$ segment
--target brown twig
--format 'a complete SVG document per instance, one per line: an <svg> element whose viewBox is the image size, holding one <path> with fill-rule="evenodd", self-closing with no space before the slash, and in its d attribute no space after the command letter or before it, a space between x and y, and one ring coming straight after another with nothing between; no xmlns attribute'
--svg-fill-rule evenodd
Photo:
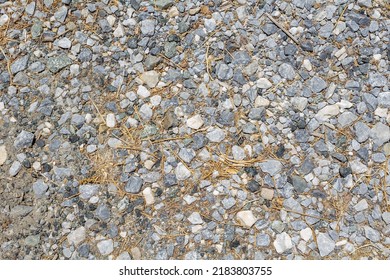
<svg viewBox="0 0 390 280"><path fill-rule="evenodd" d="M278 27L289 37L299 46L300 46L300 45L297 39L285 28L279 23L270 15L267 13L264 14Z"/></svg>

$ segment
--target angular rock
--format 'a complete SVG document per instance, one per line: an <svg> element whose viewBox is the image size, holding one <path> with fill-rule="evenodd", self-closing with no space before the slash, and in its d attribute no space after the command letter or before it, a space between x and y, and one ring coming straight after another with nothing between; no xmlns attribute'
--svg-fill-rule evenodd
<svg viewBox="0 0 390 280"><path fill-rule="evenodd" d="M24 56L15 60L11 65L10 68L12 74L14 75L26 69L27 68L30 57L30 55L28 54Z"/></svg>
<svg viewBox="0 0 390 280"><path fill-rule="evenodd" d="M23 130L18 134L18 135L13 144L14 144L14 147L19 150L19 149L31 147L33 143L35 137L33 133Z"/></svg>
<svg viewBox="0 0 390 280"><path fill-rule="evenodd" d="M64 68L72 64L72 60L66 55L65 54L57 56L53 57L50 57L47 62L47 66L50 71L55 74Z"/></svg>
<svg viewBox="0 0 390 280"><path fill-rule="evenodd" d="M191 171L187 169L187 168L184 164L180 162L177 166L175 170L175 172L177 180L182 181L188 179L191 175Z"/></svg>
<svg viewBox="0 0 390 280"><path fill-rule="evenodd" d="M240 224L245 227L250 228L256 223L257 219L253 214L253 212L249 210L244 210L246 211L239 211L236 215L236 217Z"/></svg>
<svg viewBox="0 0 390 280"><path fill-rule="evenodd" d="M194 225L203 224L204 221L203 220L201 216L198 212L193 212L187 219Z"/></svg>
<svg viewBox="0 0 390 280"><path fill-rule="evenodd" d="M276 238L273 244L277 252L277 253L282 254L291 249L292 249L293 246L291 238L287 233L283 232L281 234L277 234L276 237Z"/></svg>
<svg viewBox="0 0 390 280"><path fill-rule="evenodd" d="M268 160L264 162L262 162L259 164L262 171L266 173L268 173L272 176L274 176L279 173L280 173L283 167L282 163L280 161L274 160Z"/></svg>
<svg viewBox="0 0 390 280"><path fill-rule="evenodd" d="M106 256L112 253L114 249L114 243L112 239L108 239L110 240L103 240L97 243L97 247L101 255Z"/></svg>
<svg viewBox="0 0 390 280"><path fill-rule="evenodd" d="M335 242L331 239L329 235L325 233L319 233L317 237L317 241L318 247L321 257L324 257L330 254L335 248Z"/></svg>
<svg viewBox="0 0 390 280"><path fill-rule="evenodd" d="M141 177L134 175L132 176L130 176L130 177L126 184L125 189L126 192L135 194L139 193L141 189L143 184L143 180Z"/></svg>

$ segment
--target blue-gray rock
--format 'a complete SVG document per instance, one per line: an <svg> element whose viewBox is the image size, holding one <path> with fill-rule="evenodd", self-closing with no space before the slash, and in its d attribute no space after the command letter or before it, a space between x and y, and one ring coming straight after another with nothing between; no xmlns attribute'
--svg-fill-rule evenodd
<svg viewBox="0 0 390 280"><path fill-rule="evenodd" d="M151 183L157 182L161 177L161 176L160 172L154 171L155 172L150 172L146 174L143 175L143 178L144 182Z"/></svg>
<svg viewBox="0 0 390 280"><path fill-rule="evenodd" d="M292 184L295 190L299 193L303 193L306 189L308 187L307 183L305 179L299 176L293 175L291 178Z"/></svg>
<svg viewBox="0 0 390 280"><path fill-rule="evenodd" d="M248 182L247 187L247 188L249 191L254 193L260 190L260 185L257 181L253 180L252 180Z"/></svg>
<svg viewBox="0 0 390 280"><path fill-rule="evenodd" d="M12 208L10 212L10 216L14 218L23 217L29 214L33 209L33 207L25 205L16 205L16 206Z"/></svg>
<svg viewBox="0 0 390 280"><path fill-rule="evenodd" d="M385 76L378 74L370 74L369 76L368 83L370 86L375 87L382 87L388 84L387 78Z"/></svg>
<svg viewBox="0 0 390 280"><path fill-rule="evenodd" d="M153 0L149 2L153 3L152 4L161 9L166 9L173 5L176 2L172 0Z"/></svg>
<svg viewBox="0 0 390 280"><path fill-rule="evenodd" d="M318 93L325 89L327 87L327 83L321 78L316 76L311 79L309 84L312 91L316 93Z"/></svg>
<svg viewBox="0 0 390 280"><path fill-rule="evenodd" d="M221 142L226 136L225 132L222 129L218 128L214 128L214 129L207 133L206 136L211 142Z"/></svg>
<svg viewBox="0 0 390 280"><path fill-rule="evenodd" d="M34 139L34 134L30 132L23 130L22 130L16 138L13 144L14 144L14 147L19 150L19 149L31 147L33 143Z"/></svg>
<svg viewBox="0 0 390 280"><path fill-rule="evenodd" d="M270 236L267 234L258 234L256 237L256 245L259 246L264 247L269 246L270 242Z"/></svg>
<svg viewBox="0 0 390 280"><path fill-rule="evenodd" d="M14 161L11 166L9 170L9 175L12 177L16 176L18 174L22 167L22 164L18 161Z"/></svg>
<svg viewBox="0 0 390 280"><path fill-rule="evenodd" d="M97 208L95 212L97 217L102 220L105 221L109 220L111 215L111 212L109 208L106 204L100 204Z"/></svg>
<svg viewBox="0 0 390 280"><path fill-rule="evenodd" d="M77 57L80 62L84 62L91 61L92 59L92 51L88 48L83 48L80 52Z"/></svg>
<svg viewBox="0 0 390 280"><path fill-rule="evenodd" d="M72 63L72 61L67 55L63 54L58 56L52 57L50 57L47 62L47 66L49 70L53 73L57 73L58 72L64 68L68 66Z"/></svg>
<svg viewBox="0 0 390 280"><path fill-rule="evenodd" d="M31 33L32 39L36 39L40 37L41 34L43 29L43 25L41 21L37 21L32 25L31 29Z"/></svg>
<svg viewBox="0 0 390 280"><path fill-rule="evenodd" d="M146 19L141 22L141 31L143 35L148 36L153 36L155 32L155 27L156 21L152 19Z"/></svg>
<svg viewBox="0 0 390 280"><path fill-rule="evenodd" d="M176 54L176 49L177 43L175 42L166 42L164 46L164 52L166 57L169 58L173 58Z"/></svg>
<svg viewBox="0 0 390 280"><path fill-rule="evenodd" d="M167 174L164 176L164 180L163 180L165 188L166 187L171 187L175 185L177 185L177 179L175 174Z"/></svg>
<svg viewBox="0 0 390 280"><path fill-rule="evenodd" d="M247 52L242 51L238 51L233 54L233 63L236 64L243 65L245 66L251 62L251 58Z"/></svg>
<svg viewBox="0 0 390 280"><path fill-rule="evenodd" d="M390 91L386 91L388 92L383 92L379 93L378 98L378 105L381 107L386 108L390 108Z"/></svg>
<svg viewBox="0 0 390 280"><path fill-rule="evenodd" d="M355 131L355 136L357 141L361 143L362 143L368 139L370 134L370 128L364 123L359 121L359 122L356 123L354 127Z"/></svg>
<svg viewBox="0 0 390 280"><path fill-rule="evenodd" d="M45 64L39 61L37 61L33 63L29 66L29 70L35 73L39 73L45 70L46 67Z"/></svg>
<svg viewBox="0 0 390 280"><path fill-rule="evenodd" d="M196 154L194 150L193 149L185 148L181 148L178 155L184 162L189 163L190 163L195 156Z"/></svg>
<svg viewBox="0 0 390 280"><path fill-rule="evenodd" d="M139 193L141 189L143 184L143 180L141 177L137 176L131 176L128 181L125 187L126 192L132 193L135 194Z"/></svg>
<svg viewBox="0 0 390 280"><path fill-rule="evenodd" d="M47 191L49 187L43 180L39 179L32 185L33 190L36 197L39 198L43 197L46 192Z"/></svg>
<svg viewBox="0 0 390 280"><path fill-rule="evenodd" d="M389 126L384 124L380 122L378 122L375 126L371 128L370 132L370 136L371 136L375 144L379 146L383 146L382 145L390 140L390 130Z"/></svg>
<svg viewBox="0 0 390 280"><path fill-rule="evenodd" d="M230 198L225 198L222 200L222 204L224 208L228 210L229 209L233 207L236 203L236 200L232 197L228 197Z"/></svg>
<svg viewBox="0 0 390 280"><path fill-rule="evenodd" d="M219 63L216 67L216 74L219 80L225 81L231 79L233 76L233 69L226 64L222 63Z"/></svg>
<svg viewBox="0 0 390 280"><path fill-rule="evenodd" d="M15 60L11 65L10 68L12 74L14 75L26 69L30 58L30 54L28 54L24 56Z"/></svg>
<svg viewBox="0 0 390 280"><path fill-rule="evenodd" d="M328 255L335 250L335 242L330 237L327 233L319 233L317 237L317 241L318 247L321 257L324 257Z"/></svg>
<svg viewBox="0 0 390 280"><path fill-rule="evenodd" d="M33 247L37 246L39 244L40 240L40 234L36 234L38 235L30 235L26 237L24 241L26 246Z"/></svg>
<svg viewBox="0 0 390 280"><path fill-rule="evenodd" d="M262 162L259 164L262 171L266 173L268 173L272 176L274 176L279 173L280 173L283 167L282 163L280 161L274 160L268 160L264 162Z"/></svg>
<svg viewBox="0 0 390 280"><path fill-rule="evenodd" d="M97 247L101 255L106 256L112 253L114 249L114 243L112 239L108 239L110 240L103 240L98 243L97 242Z"/></svg>
<svg viewBox="0 0 390 280"><path fill-rule="evenodd" d="M78 129L79 128L83 125L85 121L85 117L79 114L74 114L71 119L71 124L75 125Z"/></svg>
<svg viewBox="0 0 390 280"><path fill-rule="evenodd" d="M90 249L90 245L88 244L82 244L82 245L78 247L77 251L81 257L87 258L89 254Z"/></svg>
<svg viewBox="0 0 390 280"><path fill-rule="evenodd" d="M310 135L306 129L297 129L294 133L296 141L300 143L305 143L309 141Z"/></svg>
<svg viewBox="0 0 390 280"><path fill-rule="evenodd" d="M291 65L287 63L284 63L279 66L278 72L281 76L282 77L288 80L292 80L294 79L296 74L294 69Z"/></svg>
<svg viewBox="0 0 390 280"><path fill-rule="evenodd" d="M54 13L54 18L58 21L62 23L64 22L67 16L68 12L68 8L66 6L62 6L57 10L58 11Z"/></svg>
<svg viewBox="0 0 390 280"><path fill-rule="evenodd" d="M248 115L249 119L254 120L261 120L262 118L265 114L265 109L264 107L260 107L258 108L252 108L249 113Z"/></svg>
<svg viewBox="0 0 390 280"><path fill-rule="evenodd" d="M99 185L91 184L86 184L84 185L80 185L79 188L79 193L80 193L79 197L86 200L90 199L93 196L97 195L99 191Z"/></svg>
<svg viewBox="0 0 390 280"><path fill-rule="evenodd" d="M373 242L379 242L381 238L380 232L368 226L364 226L364 231L366 238Z"/></svg>
<svg viewBox="0 0 390 280"><path fill-rule="evenodd" d="M343 128L351 125L358 117L354 114L352 112L348 112L348 111L343 113L338 117L338 121L341 126Z"/></svg>
<svg viewBox="0 0 390 280"><path fill-rule="evenodd" d="M325 38L329 38L332 33L332 32L334 28L333 24L331 22L327 22L326 24L322 26L319 30L319 34L320 36Z"/></svg>

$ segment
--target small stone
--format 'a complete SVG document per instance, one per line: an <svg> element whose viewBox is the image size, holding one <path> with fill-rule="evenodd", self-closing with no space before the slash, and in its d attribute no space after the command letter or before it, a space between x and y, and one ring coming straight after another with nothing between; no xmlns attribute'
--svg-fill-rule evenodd
<svg viewBox="0 0 390 280"><path fill-rule="evenodd" d="M248 116L249 119L254 120L261 120L265 113L265 109L264 107L261 107L257 108L252 108L249 113Z"/></svg>
<svg viewBox="0 0 390 280"><path fill-rule="evenodd" d="M114 31L113 33L114 37L115 37L119 38L124 36L125 34L124 28L123 27L121 23L119 23L117 27Z"/></svg>
<svg viewBox="0 0 390 280"><path fill-rule="evenodd" d="M378 122L370 131L370 135L376 145L381 146L386 142L388 142L390 139L390 127L380 122Z"/></svg>
<svg viewBox="0 0 390 280"><path fill-rule="evenodd" d="M307 242L312 238L312 230L308 227L306 228L301 230L300 233L301 238Z"/></svg>
<svg viewBox="0 0 390 280"><path fill-rule="evenodd" d="M151 188L150 187L146 187L143 191L143 193L142 191L145 201L146 205L150 205L154 204L155 201L153 193Z"/></svg>
<svg viewBox="0 0 390 280"><path fill-rule="evenodd" d="M145 87L141 85L138 87L137 94L140 98L144 99L150 96L150 94L149 90Z"/></svg>
<svg viewBox="0 0 390 280"><path fill-rule="evenodd" d="M152 4L154 5L160 9L166 9L173 5L176 2L173 0L154 0L150 2L154 3Z"/></svg>
<svg viewBox="0 0 390 280"><path fill-rule="evenodd" d="M383 212L382 214L382 218L385 222L386 224L390 224L390 212Z"/></svg>
<svg viewBox="0 0 390 280"><path fill-rule="evenodd" d="M263 89L268 89L272 87L272 83L267 79L265 78L261 78L257 80L256 85L258 88Z"/></svg>
<svg viewBox="0 0 390 280"><path fill-rule="evenodd" d="M47 66L49 70L53 73L57 73L58 72L64 68L72 64L72 61L67 55L63 54L55 57L51 57L48 59Z"/></svg>
<svg viewBox="0 0 390 280"><path fill-rule="evenodd" d="M189 163L190 163L195 156L196 154L194 150L193 149L185 148L181 148L178 155L184 162Z"/></svg>
<svg viewBox="0 0 390 280"><path fill-rule="evenodd" d="M287 251L291 249L292 249L293 246L291 238L287 233L283 232L281 234L277 234L276 237L276 238L273 244L276 250L279 254L282 254Z"/></svg>
<svg viewBox="0 0 390 280"><path fill-rule="evenodd" d="M18 161L14 161L9 170L9 175L12 177L16 176L18 174L22 167L22 164Z"/></svg>
<svg viewBox="0 0 390 280"><path fill-rule="evenodd" d="M380 232L368 226L364 226L364 230L366 238L368 238L370 241L375 242L375 243L380 241L381 237Z"/></svg>
<svg viewBox="0 0 390 280"><path fill-rule="evenodd" d="M386 91L388 92L383 92L379 93L378 98L378 106L385 108L390 108L390 91Z"/></svg>
<svg viewBox="0 0 390 280"><path fill-rule="evenodd" d="M318 247L321 257L323 257L329 255L335 248L335 242L330 238L328 234L323 233L319 233L317 237L317 241Z"/></svg>
<svg viewBox="0 0 390 280"><path fill-rule="evenodd" d="M0 166L4 164L7 159L7 155L8 157L7 153L6 148L3 144L1 147L0 145Z"/></svg>
<svg viewBox="0 0 390 280"><path fill-rule="evenodd" d="M257 96L255 100L255 108L262 107L266 107L270 105L270 101L267 99L261 96Z"/></svg>
<svg viewBox="0 0 390 280"><path fill-rule="evenodd" d="M233 69L226 64L222 63L221 63L217 65L216 69L216 73L219 80L224 81L231 79L233 76Z"/></svg>
<svg viewBox="0 0 390 280"><path fill-rule="evenodd" d="M191 173L184 164L180 162L177 166L175 170L175 172L177 180L182 181L188 179L191 175Z"/></svg>
<svg viewBox="0 0 390 280"><path fill-rule="evenodd" d="M234 160L240 161L244 159L246 155L245 156L245 152L244 149L236 145L235 144L232 148L232 153Z"/></svg>
<svg viewBox="0 0 390 280"><path fill-rule="evenodd" d="M305 179L295 175L294 175L292 176L291 177L293 186L295 190L299 193L303 193L306 189L308 187L307 183Z"/></svg>
<svg viewBox="0 0 390 280"><path fill-rule="evenodd" d="M312 91L316 93L318 93L325 89L327 87L327 83L321 78L316 76L310 80L310 86Z"/></svg>
<svg viewBox="0 0 390 280"><path fill-rule="evenodd" d="M340 111L338 105L334 104L335 105L330 105L326 106L320 110L319 110L315 116L318 121L325 121L334 116L338 115Z"/></svg>
<svg viewBox="0 0 390 280"><path fill-rule="evenodd" d="M370 129L365 123L361 122L357 122L354 127L355 131L356 140L360 143L362 143L366 141L369 137L370 133Z"/></svg>
<svg viewBox="0 0 390 280"><path fill-rule="evenodd" d="M293 97L291 100L291 101L293 108L299 111L303 112L306 107L308 103L308 102L307 98L303 97Z"/></svg>
<svg viewBox="0 0 390 280"><path fill-rule="evenodd" d="M57 44L60 48L67 49L71 48L72 44L70 40L67 38L66 37L59 39L57 42Z"/></svg>
<svg viewBox="0 0 390 280"><path fill-rule="evenodd" d="M78 246L81 243L85 240L86 236L86 231L85 227L81 226L76 229L68 234L67 239L70 245Z"/></svg>
<svg viewBox="0 0 390 280"><path fill-rule="evenodd" d="M149 105L148 104L144 104L140 107L139 111L141 118L145 120L149 120L151 119L153 115L153 111Z"/></svg>
<svg viewBox="0 0 390 280"><path fill-rule="evenodd" d="M140 260L142 255L141 256L141 252L139 248L137 247L135 247L130 250L130 251L133 259L136 260Z"/></svg>
<svg viewBox="0 0 390 280"><path fill-rule="evenodd" d="M68 8L66 6L62 6L57 10L58 11L54 13L54 18L58 21L62 23L64 22L67 16L68 12Z"/></svg>
<svg viewBox="0 0 390 280"><path fill-rule="evenodd" d="M176 55L176 51L177 43L173 41L171 42L166 42L164 46L164 52L166 57L168 58L172 58Z"/></svg>
<svg viewBox="0 0 390 280"><path fill-rule="evenodd" d="M368 208L368 204L366 200L367 199L363 199L359 201L354 207L354 209L358 212L365 210Z"/></svg>
<svg viewBox="0 0 390 280"><path fill-rule="evenodd" d="M121 255L120 253L116 259L117 260L131 260L131 257L129 253L127 252L122 252Z"/></svg>
<svg viewBox="0 0 390 280"><path fill-rule="evenodd" d="M152 71L148 71L143 73L140 75L140 79L150 88L155 88L159 81L159 73L153 70Z"/></svg>
<svg viewBox="0 0 390 280"><path fill-rule="evenodd" d="M37 198L39 198L43 197L46 192L47 191L49 187L43 180L40 179L33 183L32 189L33 188L34 193Z"/></svg>
<svg viewBox="0 0 390 280"><path fill-rule="evenodd" d="M111 254L113 252L114 248L114 243L112 239L108 239L110 240L103 240L98 243L97 242L97 247L101 255L105 256Z"/></svg>
<svg viewBox="0 0 390 280"><path fill-rule="evenodd" d="M107 113L106 119L106 123L107 127L113 128L114 126L115 128L116 123L116 119L114 114L113 113L109 113L108 115Z"/></svg>
<svg viewBox="0 0 390 280"><path fill-rule="evenodd" d="M294 80L296 74L294 69L290 64L284 63L282 64L281 64L278 70L278 73L284 78L288 80Z"/></svg>
<svg viewBox="0 0 390 280"><path fill-rule="evenodd" d="M21 217L23 217L29 214L33 209L33 207L24 205L16 205L16 206L12 208L10 212L10 216L14 218Z"/></svg>
<svg viewBox="0 0 390 280"><path fill-rule="evenodd" d="M38 245L40 240L40 235L38 234L36 235L30 235L25 238L25 245L27 246L34 247Z"/></svg>
<svg viewBox="0 0 390 280"><path fill-rule="evenodd" d="M214 128L206 134L206 137L212 142L216 142L218 143L225 139L226 135L224 131L222 129L218 128Z"/></svg>
<svg viewBox="0 0 390 280"><path fill-rule="evenodd" d="M274 196L274 190L272 189L266 188L262 188L260 193L261 197L267 200L272 200Z"/></svg>
<svg viewBox="0 0 390 280"><path fill-rule="evenodd" d="M254 193L258 191L259 191L260 187L260 185L257 181L253 180L252 180L248 182L247 187L248 190Z"/></svg>
<svg viewBox="0 0 390 280"><path fill-rule="evenodd" d="M196 115L188 119L186 123L188 124L186 125L192 129L196 129L195 130L200 128L204 123L204 122L202 118L199 114Z"/></svg>
<svg viewBox="0 0 390 280"><path fill-rule="evenodd" d="M351 174L352 174L352 169L349 167L340 167L339 172L341 176L342 177L344 178Z"/></svg>
<svg viewBox="0 0 390 280"><path fill-rule="evenodd" d="M350 166L352 170L353 174L360 174L364 173L368 171L368 167L362 163L361 163L359 159L357 159L350 162Z"/></svg>
<svg viewBox="0 0 390 280"><path fill-rule="evenodd" d="M164 176L164 180L163 180L165 188L166 187L171 187L175 185L177 185L177 179L175 174L167 174Z"/></svg>
<svg viewBox="0 0 390 280"><path fill-rule="evenodd" d="M6 14L4 14L0 16L0 27L4 25L8 22L9 18L10 17Z"/></svg>
<svg viewBox="0 0 390 280"><path fill-rule="evenodd" d="M245 227L250 228L256 223L257 219L253 214L253 212L249 210L244 210L246 211L241 211L237 213L236 217L240 224Z"/></svg>
<svg viewBox="0 0 390 280"><path fill-rule="evenodd" d="M130 177L127 183L126 182L125 190L126 192L135 194L139 193L141 189L143 184L143 180L141 177L137 176L133 175L135 176L130 176Z"/></svg>
<svg viewBox="0 0 390 280"><path fill-rule="evenodd" d="M354 114L350 112L344 112L338 117L338 121L342 128L343 127L350 126L358 117Z"/></svg>
<svg viewBox="0 0 390 280"><path fill-rule="evenodd" d="M226 210L230 209L236 204L236 200L234 198L230 197L228 198L226 198L222 200L222 204L223 206Z"/></svg>
<svg viewBox="0 0 390 280"><path fill-rule="evenodd" d="M270 238L268 234L258 234L256 237L256 244L257 246L266 247L270 244Z"/></svg>
<svg viewBox="0 0 390 280"><path fill-rule="evenodd" d="M203 224L204 221L203 220L201 216L198 212L194 212L187 218L191 223L192 224L196 225L199 224Z"/></svg>
<svg viewBox="0 0 390 280"><path fill-rule="evenodd" d="M79 188L79 197L85 200L87 200L91 198L93 196L97 195L99 191L99 185L87 184L83 185L80 185Z"/></svg>
<svg viewBox="0 0 390 280"><path fill-rule="evenodd" d="M204 25L207 31L210 32L214 31L216 27L216 22L214 18L207 19L207 17L204 21Z"/></svg>
<svg viewBox="0 0 390 280"><path fill-rule="evenodd" d="M26 69L28 64L29 58L30 60L30 56L29 54L17 59L11 64L10 69L12 74L14 75Z"/></svg>
<svg viewBox="0 0 390 280"><path fill-rule="evenodd" d="M266 173L268 173L272 176L274 176L279 173L280 173L283 167L282 163L276 160L268 160L264 162L262 162L259 164L262 171Z"/></svg>

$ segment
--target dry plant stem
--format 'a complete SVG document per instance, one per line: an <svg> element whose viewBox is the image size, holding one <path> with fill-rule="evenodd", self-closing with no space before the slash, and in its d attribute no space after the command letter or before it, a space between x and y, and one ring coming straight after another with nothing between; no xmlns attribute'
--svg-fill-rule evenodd
<svg viewBox="0 0 390 280"><path fill-rule="evenodd" d="M289 37L299 46L300 45L297 39L286 29L279 23L270 15L267 13L264 14L278 27Z"/></svg>
<svg viewBox="0 0 390 280"><path fill-rule="evenodd" d="M292 210L283 208L284 207L278 207L274 206L269 209L280 210L278 211L282 210L296 214L298 214L304 216L318 219L323 220L328 222L332 222L334 221L326 218L323 218L318 216L307 214Z"/></svg>

